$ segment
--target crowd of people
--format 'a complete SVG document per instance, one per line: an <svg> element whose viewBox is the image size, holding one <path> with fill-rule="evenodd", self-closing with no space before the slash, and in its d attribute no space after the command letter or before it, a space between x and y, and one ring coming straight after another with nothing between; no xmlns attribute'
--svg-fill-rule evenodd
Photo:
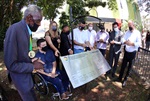
<svg viewBox="0 0 150 101"><path fill-rule="evenodd" d="M124 48L124 55L120 71L119 76L116 80L122 83L123 88L126 84L127 79L131 70L134 58L135 58L136 52L141 45L141 36L140 32L136 29L133 21L128 21L128 27L129 27L128 31L124 33L120 30L119 25L116 21L112 24L113 30L109 33L106 31L104 26L100 26L100 29L97 33L94 29L92 23L86 24L84 20L80 20L77 27L73 30L73 34L74 38L72 40L72 34L68 25L63 25L60 34L58 28L58 24L54 21L50 22L49 30L45 34L44 39L39 39L37 42L38 51L35 54L32 48L32 32L35 32L41 24L42 16L42 12L40 8L34 5L30 5L25 12L24 17L20 22L14 24L7 29L4 45L4 61L9 73L13 83L17 89L23 101L37 101L33 88L34 84L31 76L34 71L41 73L44 78L45 79L58 87L58 91L61 95L61 99L68 99L71 94L67 91L69 83L69 80L66 74L64 67L59 65L59 55L63 56L68 55L77 54L85 51L86 49L91 50L98 49L105 58L106 53L106 49L108 45L110 45L109 50L109 58L108 62L112 69L106 73L106 76L110 74L114 78L120 54L122 51L122 45ZM122 79L124 74L125 68L127 68L127 72L123 80ZM72 42L74 43L74 47L71 46ZM147 38L149 38L150 34L147 34ZM147 42L148 46L150 43L148 40ZM59 68L62 67L62 70Z"/></svg>

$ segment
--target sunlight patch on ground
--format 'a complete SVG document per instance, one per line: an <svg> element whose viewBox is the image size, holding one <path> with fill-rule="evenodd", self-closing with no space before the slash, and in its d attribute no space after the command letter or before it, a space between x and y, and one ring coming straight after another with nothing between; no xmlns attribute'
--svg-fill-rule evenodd
<svg viewBox="0 0 150 101"><path fill-rule="evenodd" d="M0 71L4 70L2 69L4 68L0 68Z"/></svg>
<svg viewBox="0 0 150 101"><path fill-rule="evenodd" d="M94 87L91 91L95 93L98 93L99 91L99 89L95 88Z"/></svg>
<svg viewBox="0 0 150 101"><path fill-rule="evenodd" d="M2 64L4 63L0 63L0 66L4 65Z"/></svg>
<svg viewBox="0 0 150 101"><path fill-rule="evenodd" d="M122 83L118 82L113 82L111 83L120 88L122 88Z"/></svg>
<svg viewBox="0 0 150 101"><path fill-rule="evenodd" d="M6 71L8 69L5 67L0 67L0 71L4 71L2 70Z"/></svg>
<svg viewBox="0 0 150 101"><path fill-rule="evenodd" d="M118 96L118 100L119 100L125 97L125 94L121 94Z"/></svg>
<svg viewBox="0 0 150 101"><path fill-rule="evenodd" d="M103 94L101 95L110 96L110 94L108 90L106 90L102 93Z"/></svg>
<svg viewBox="0 0 150 101"><path fill-rule="evenodd" d="M86 100L82 98L80 99L78 100L80 101L84 101Z"/></svg>
<svg viewBox="0 0 150 101"><path fill-rule="evenodd" d="M105 88L105 86L102 82L98 82L99 86L100 87Z"/></svg>

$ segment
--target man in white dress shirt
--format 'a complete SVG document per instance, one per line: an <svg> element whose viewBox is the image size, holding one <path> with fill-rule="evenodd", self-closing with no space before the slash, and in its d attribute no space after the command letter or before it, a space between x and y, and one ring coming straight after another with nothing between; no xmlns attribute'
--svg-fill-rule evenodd
<svg viewBox="0 0 150 101"><path fill-rule="evenodd" d="M138 50L138 49L141 45L141 36L140 32L136 29L135 28L134 23L130 20L128 23L129 30L126 32L122 40L122 43L125 44L125 50L122 64L119 76L118 81L122 81L123 75L126 67L127 67L127 71L123 81L122 83L122 87L124 87L126 84L127 79L129 75L130 71L132 67L133 61L136 55L136 53ZM128 68L127 66L128 63Z"/></svg>
<svg viewBox="0 0 150 101"><path fill-rule="evenodd" d="M87 32L88 40L90 44L92 49L93 49L96 41L96 32L93 28L93 24L91 23L88 24L88 29L86 30Z"/></svg>
<svg viewBox="0 0 150 101"><path fill-rule="evenodd" d="M87 47L91 47L90 43L89 43L87 35L87 31L85 29L84 31L85 25L86 27L85 21L81 20L79 23L78 27L74 29L73 28L74 40L73 38L74 46L74 52L75 54L80 53L85 51L83 50ZM70 37L71 39L71 36Z"/></svg>

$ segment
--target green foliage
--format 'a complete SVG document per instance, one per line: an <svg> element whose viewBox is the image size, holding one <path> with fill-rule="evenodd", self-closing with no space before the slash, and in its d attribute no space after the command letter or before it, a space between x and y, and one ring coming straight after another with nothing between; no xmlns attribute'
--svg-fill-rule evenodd
<svg viewBox="0 0 150 101"><path fill-rule="evenodd" d="M103 2L99 0L87 0L85 5L90 8L101 6L104 7L106 6L106 2Z"/></svg>
<svg viewBox="0 0 150 101"><path fill-rule="evenodd" d="M118 10L117 4L116 0L108 0L107 4L109 9L112 10Z"/></svg>
<svg viewBox="0 0 150 101"><path fill-rule="evenodd" d="M39 0L36 2L39 7L41 7L41 8L43 11L43 15L46 19L50 19L51 21L54 20L55 17L59 14L61 13L58 11L58 8L61 8L62 4L63 6L64 0Z"/></svg>
<svg viewBox="0 0 150 101"><path fill-rule="evenodd" d="M60 26L61 29L63 25L69 25L69 16L65 14L67 13L63 12L62 11L61 16L59 19L61 20L59 20Z"/></svg>
<svg viewBox="0 0 150 101"><path fill-rule="evenodd" d="M79 16L86 15L88 15L88 13L85 9L84 6L85 8L85 2L81 0L67 0L67 4L69 4L69 8L68 11L69 9L69 14L72 13L72 18L74 19ZM60 21L60 27L65 24L70 24L70 18L69 20L70 16L65 14L65 13L64 11L61 15L60 19L59 23ZM70 12L70 6L72 8L72 12ZM77 24L77 23L78 22L74 23Z"/></svg>
<svg viewBox="0 0 150 101"><path fill-rule="evenodd" d="M74 19L79 16L88 15L89 15L89 12L85 10L84 6L85 7L87 7L91 8L100 6L105 7L107 5L108 5L109 9L113 10L117 10L118 8L117 9L117 4L116 0L108 0L108 2L106 3L107 2L103 2L100 0L67 0L67 4L72 7L72 18ZM63 17L64 15L64 14L63 12L60 18L61 22L60 20L60 25L64 24L63 23L64 21L65 23L69 21L69 18L67 19ZM69 13L70 15L70 11L69 9Z"/></svg>
<svg viewBox="0 0 150 101"><path fill-rule="evenodd" d="M85 9L84 6L85 8L85 2L81 0L67 0L67 2L72 8L72 13L73 19L79 16L84 15L88 15L88 13ZM70 9L69 12L70 14Z"/></svg>
<svg viewBox="0 0 150 101"><path fill-rule="evenodd" d="M0 23L1 21L0 26L0 50L4 49L3 48L3 44L6 31L9 26L14 23L19 21L19 19L20 21L22 17L22 13L20 11L23 6L26 5L27 0L20 0L22 1L18 0L0 0L0 9L1 7L0 12Z"/></svg>

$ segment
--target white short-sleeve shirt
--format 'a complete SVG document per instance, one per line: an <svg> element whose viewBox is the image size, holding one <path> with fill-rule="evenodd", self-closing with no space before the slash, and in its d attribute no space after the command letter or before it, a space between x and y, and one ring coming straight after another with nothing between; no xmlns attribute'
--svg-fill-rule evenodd
<svg viewBox="0 0 150 101"><path fill-rule="evenodd" d="M82 30L82 31L78 29L80 28L74 28L76 29L73 29L74 40L82 44L85 44L86 41L88 41L87 32L86 30ZM74 45L74 48L77 49L84 49L82 46ZM70 39L72 40L71 36L71 32L70 35Z"/></svg>

